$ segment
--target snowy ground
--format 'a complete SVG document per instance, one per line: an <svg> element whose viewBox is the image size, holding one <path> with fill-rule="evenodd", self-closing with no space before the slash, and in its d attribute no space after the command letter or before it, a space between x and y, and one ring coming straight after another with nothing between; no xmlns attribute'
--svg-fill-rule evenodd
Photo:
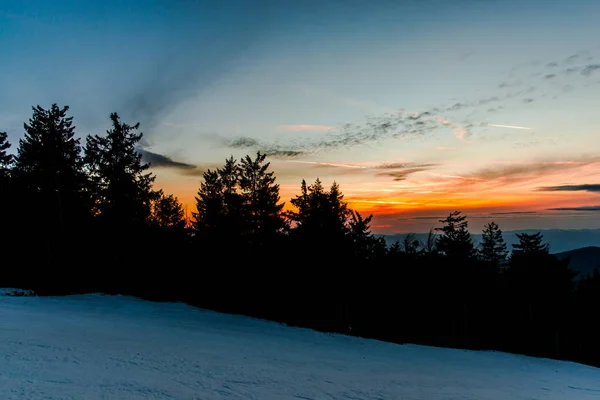
<svg viewBox="0 0 600 400"><path fill-rule="evenodd" d="M424 400L447 399L600 399L600 370L577 364L491 352L477 352L409 345L400 345L320 333L247 318L199 310L181 304L155 303L119 296L87 295L55 298L0 296L0 399L343 399L413 399Z"/></svg>

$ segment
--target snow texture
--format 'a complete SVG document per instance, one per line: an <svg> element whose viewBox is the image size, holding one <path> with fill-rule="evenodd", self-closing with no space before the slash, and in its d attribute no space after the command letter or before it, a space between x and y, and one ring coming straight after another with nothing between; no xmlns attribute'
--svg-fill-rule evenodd
<svg viewBox="0 0 600 400"><path fill-rule="evenodd" d="M95 295L61 297L20 297L0 296L0 399L190 399L401 399L405 400L456 399L545 399L600 399L600 369L573 363L492 352L478 352L410 345L400 345L288 327L277 323L201 310L181 304L149 302L130 297Z"/></svg>

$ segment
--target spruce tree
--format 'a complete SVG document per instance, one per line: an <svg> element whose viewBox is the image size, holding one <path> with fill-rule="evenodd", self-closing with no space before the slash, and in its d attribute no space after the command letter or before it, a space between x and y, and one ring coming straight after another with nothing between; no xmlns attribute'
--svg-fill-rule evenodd
<svg viewBox="0 0 600 400"><path fill-rule="evenodd" d="M465 259L472 256L474 248L471 236L468 230L468 223L465 216L461 215L461 211L454 211L445 219L440 221L444 226L435 230L441 231L443 233L436 239L436 246L438 250L449 257Z"/></svg>
<svg viewBox="0 0 600 400"><path fill-rule="evenodd" d="M42 225L54 232L63 232L74 229L85 219L88 209L86 186L86 177L83 171L80 141L75 138L75 127L73 123L73 117L67 116L68 106L60 108L57 104L53 104L50 109L46 110L39 106L33 107L33 116L24 124L25 132L24 136L19 142L14 170L15 179L24 200L30 204L24 206L30 210L43 206L44 213L35 213L37 226Z"/></svg>
<svg viewBox="0 0 600 400"><path fill-rule="evenodd" d="M506 260L507 252L507 246L502 236L502 232L499 227L495 222L491 222L486 224L482 232L482 239L480 252L480 256L482 260L497 266Z"/></svg>
<svg viewBox="0 0 600 400"><path fill-rule="evenodd" d="M247 156L241 160L239 184L243 203L243 214L246 234L251 241L260 243L273 238L284 228L285 222L282 212L285 203L280 203L279 188L273 171L268 171L270 163L265 161L266 155L258 152L255 159Z"/></svg>
<svg viewBox="0 0 600 400"><path fill-rule="evenodd" d="M164 228L170 228L183 229L186 223L185 216L182 204L179 201L173 194L166 195L161 191L159 191L159 198L153 201L152 210L152 220L157 227Z"/></svg>
<svg viewBox="0 0 600 400"><path fill-rule="evenodd" d="M11 145L9 141L8 143L7 136L7 132L0 132L0 173L7 173L8 169L12 163L12 155L8 154L7 151Z"/></svg>
<svg viewBox="0 0 600 400"><path fill-rule="evenodd" d="M196 198L196 211L192 212L193 222L193 226L196 234L203 237L215 232L222 227L221 223L225 212L223 193L223 185L219 175L218 171L210 169L203 173L203 182L201 182Z"/></svg>
<svg viewBox="0 0 600 400"><path fill-rule="evenodd" d="M108 130L106 136L88 135L85 150L85 161L92 181L95 214L106 224L114 228L127 226L136 227L144 226L149 220L152 201L158 198L158 192L154 191L152 185L156 177L151 173L146 172L150 165L142 162L142 155L136 149L144 134L137 132L140 124L130 125L121 121L117 113L111 113L112 128Z"/></svg>
<svg viewBox="0 0 600 400"><path fill-rule="evenodd" d="M549 254L549 247L547 243L543 243L543 237L540 231L533 234L529 234L525 233L517 234L517 238L519 239L519 243L513 245L513 255L518 256L524 255L528 255Z"/></svg>

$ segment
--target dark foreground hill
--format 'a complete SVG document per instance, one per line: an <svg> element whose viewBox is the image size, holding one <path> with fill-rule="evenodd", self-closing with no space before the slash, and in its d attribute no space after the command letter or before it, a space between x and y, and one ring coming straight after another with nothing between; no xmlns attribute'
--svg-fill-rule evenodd
<svg viewBox="0 0 600 400"><path fill-rule="evenodd" d="M560 259L570 258L570 268L578 272L579 272L578 278L580 278L592 273L595 268L600 269L600 247L596 246L590 246L581 248L563 252L555 254Z"/></svg>

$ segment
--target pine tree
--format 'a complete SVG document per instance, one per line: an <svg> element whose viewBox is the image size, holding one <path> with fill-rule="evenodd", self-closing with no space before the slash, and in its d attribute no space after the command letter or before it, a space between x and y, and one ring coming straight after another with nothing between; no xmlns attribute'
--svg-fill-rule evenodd
<svg viewBox="0 0 600 400"><path fill-rule="evenodd" d="M449 257L465 259L472 256L474 248L471 236L468 230L468 223L465 216L462 216L460 211L454 211L445 219L440 221L445 226L435 229L442 232L441 236L437 238L436 245L437 249Z"/></svg>
<svg viewBox="0 0 600 400"><path fill-rule="evenodd" d="M194 230L196 231L196 234L201 234L206 232L215 231L221 227L221 221L225 211L223 195L223 186L218 171L210 169L203 173L203 182L201 182L196 198L196 211L192 213Z"/></svg>
<svg viewBox="0 0 600 400"><path fill-rule="evenodd" d="M7 151L11 145L9 141L8 143L7 136L7 132L0 132L0 173L7 173L8 168L12 165L12 155L7 153Z"/></svg>
<svg viewBox="0 0 600 400"><path fill-rule="evenodd" d="M112 113L110 117L112 124L112 128L108 130L106 136L88 135L85 150L85 160L93 185L94 210L102 221L112 227L123 226L143 226L149 221L152 201L158 198L158 193L151 188L156 177L152 174L146 172L150 164L142 162L142 155L136 150L136 146L141 140L144 134L136 132L140 124L131 125L121 122L117 113Z"/></svg>
<svg viewBox="0 0 600 400"><path fill-rule="evenodd" d="M528 255L549 254L549 247L547 243L543 243L543 237L540 231L533 234L527 234L525 233L517 234L517 238L519 239L519 243L513 245L513 255L518 256L524 255Z"/></svg>
<svg viewBox="0 0 600 400"><path fill-rule="evenodd" d="M186 222L183 207L176 197L172 194L166 195L161 191L159 191L160 198L159 198L153 202L152 211L152 220L159 228L171 228L184 229Z"/></svg>
<svg viewBox="0 0 600 400"><path fill-rule="evenodd" d="M349 213L350 216L348 220L348 234L353 251L356 258L355 261L359 260L370 261L381 258L385 255L387 250L384 238L375 236L371 231L371 227L370 226L373 215L372 214L365 218L358 212L354 210L350 210Z"/></svg>
<svg viewBox="0 0 600 400"><path fill-rule="evenodd" d="M483 261L488 262L496 266L505 261L507 254L507 246L502 236L502 232L499 227L495 222L486 223L482 233L482 239L480 252L480 256Z"/></svg>
<svg viewBox="0 0 600 400"><path fill-rule="evenodd" d="M285 225L285 221L282 214L284 203L280 203L279 189L279 185L275 183L276 179L273 171L268 171L270 163L265 161L266 155L258 152L254 161L251 157L247 156L241 160L239 185L243 202L243 210L246 234L253 240L263 241L273 237L282 231Z"/></svg>
<svg viewBox="0 0 600 400"><path fill-rule="evenodd" d="M25 208L30 208L27 212L40 207L44 208L44 213L36 213L36 222L55 232L61 232L80 224L85 219L88 209L86 186L86 177L83 171L80 141L74 137L73 117L67 116L68 106L62 108L54 104L47 110L39 106L33 107L33 115L24 126L25 133L19 144L14 171L16 182L25 200L31 203Z"/></svg>
<svg viewBox="0 0 600 400"><path fill-rule="evenodd" d="M420 247L422 247L421 242L417 238L415 233L408 233L402 241L401 248L404 253L408 255L413 255L417 254Z"/></svg>
<svg viewBox="0 0 600 400"><path fill-rule="evenodd" d="M307 187L305 180L302 181L301 190L301 194L292 199L291 204L298 209L288 213L288 217L295 226L294 232L306 238L313 238L310 240L320 242L324 241L332 243L343 241L348 228L347 223L350 212L337 183L333 183L330 190L326 191L323 186L321 181L317 178L313 184Z"/></svg>
<svg viewBox="0 0 600 400"><path fill-rule="evenodd" d="M0 132L0 197L3 197L0 201L0 206L2 206L2 210L0 212L4 212L5 203L4 198L7 194L8 188L8 183L9 173L12 166L13 160L12 155L7 153L7 151L11 145L8 141L6 132Z"/></svg>

